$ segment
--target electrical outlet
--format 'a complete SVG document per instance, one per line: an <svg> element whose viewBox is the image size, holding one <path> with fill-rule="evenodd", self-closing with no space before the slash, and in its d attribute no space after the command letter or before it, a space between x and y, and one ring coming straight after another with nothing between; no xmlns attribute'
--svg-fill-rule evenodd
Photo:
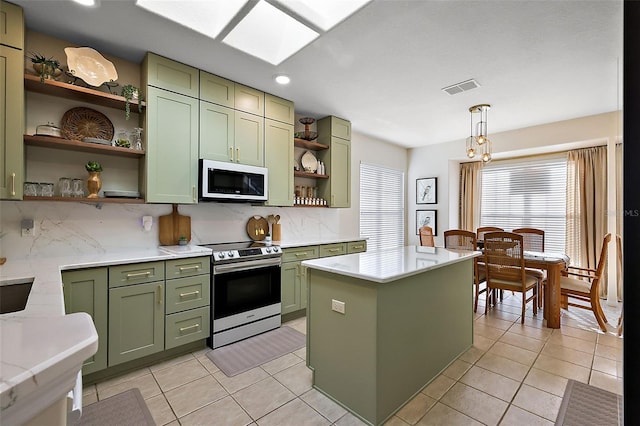
<svg viewBox="0 0 640 426"><path fill-rule="evenodd" d="M21 233L22 237L35 237L36 233L35 225L30 228L22 228Z"/></svg>
<svg viewBox="0 0 640 426"><path fill-rule="evenodd" d="M337 313L345 314L345 302L340 301L333 299L332 300L331 309L334 311L339 312Z"/></svg>

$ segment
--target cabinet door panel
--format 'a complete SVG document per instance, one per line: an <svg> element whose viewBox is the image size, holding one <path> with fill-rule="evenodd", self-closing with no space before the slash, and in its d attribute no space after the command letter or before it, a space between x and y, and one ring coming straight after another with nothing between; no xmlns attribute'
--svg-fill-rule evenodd
<svg viewBox="0 0 640 426"><path fill-rule="evenodd" d="M212 74L200 70L200 99L208 102L232 108L234 107L234 82Z"/></svg>
<svg viewBox="0 0 640 426"><path fill-rule="evenodd" d="M164 285L162 281L115 288L109 289L109 360L108 365L112 366L164 350Z"/></svg>
<svg viewBox="0 0 640 426"><path fill-rule="evenodd" d="M165 265L164 261L158 261L154 262L149 262L110 266L109 269L109 287L116 287L157 281L165 279Z"/></svg>
<svg viewBox="0 0 640 426"><path fill-rule="evenodd" d="M330 152L331 160L329 184L331 193L329 202L331 207L350 207L351 176L350 169L350 142L336 137L332 137Z"/></svg>
<svg viewBox="0 0 640 426"><path fill-rule="evenodd" d="M192 204L197 202L197 188L198 132L199 110L198 100L189 97L152 87L148 87L146 115L147 143L145 181L147 202L176 203Z"/></svg>
<svg viewBox="0 0 640 426"><path fill-rule="evenodd" d="M289 262L285 263L282 263L281 272L281 298L282 314L293 312L300 309L301 298L300 289L300 270L301 266L300 262Z"/></svg>
<svg viewBox="0 0 640 426"><path fill-rule="evenodd" d="M146 59L146 68L147 72L146 77L146 84L196 98L199 96L199 71L195 68L189 66L152 53L148 53Z"/></svg>
<svg viewBox="0 0 640 426"><path fill-rule="evenodd" d="M292 206L294 194L294 177L293 173L294 159L294 153L293 140L294 126L265 118L265 165L269 171L268 180L268 198L267 205L278 206Z"/></svg>
<svg viewBox="0 0 640 426"><path fill-rule="evenodd" d="M264 117L264 102L265 96L264 92L239 84L235 82L234 89L234 109L263 117Z"/></svg>
<svg viewBox="0 0 640 426"><path fill-rule="evenodd" d="M327 257L347 254L347 247L346 243L336 243L332 244L325 244L320 246L320 257Z"/></svg>
<svg viewBox="0 0 640 426"><path fill-rule="evenodd" d="M265 93L265 118L275 120L289 124L294 124L294 102L287 100Z"/></svg>
<svg viewBox="0 0 640 426"><path fill-rule="evenodd" d="M62 273L64 291L65 313L86 312L92 317L98 336L98 349L95 355L86 360L83 365L82 370L84 375L107 368L107 357L108 321L107 314L108 300L107 267L74 271L66 271Z"/></svg>
<svg viewBox="0 0 640 426"><path fill-rule="evenodd" d="M24 20L23 9L16 5L3 1L2 0L0 10L0 43L9 46L19 49L24 49Z"/></svg>
<svg viewBox="0 0 640 426"><path fill-rule="evenodd" d="M23 193L24 169L24 145L23 141L24 127L24 94L23 71L23 51L0 45L0 130L0 151L2 155L0 159L0 199L6 199L21 200Z"/></svg>
<svg viewBox="0 0 640 426"><path fill-rule="evenodd" d="M264 159L263 155L264 149L264 118L259 116L238 111L235 111L235 161L242 164L264 167Z"/></svg>
<svg viewBox="0 0 640 426"><path fill-rule="evenodd" d="M235 122L235 110L222 106L200 101L200 126L199 157L205 159L228 162L233 161L234 156Z"/></svg>
<svg viewBox="0 0 640 426"><path fill-rule="evenodd" d="M210 270L211 260L211 256L202 256L204 257L188 258L169 260L165 261L165 275L167 280L170 279L179 278L196 275L209 274Z"/></svg>
<svg viewBox="0 0 640 426"><path fill-rule="evenodd" d="M210 328L211 324L210 317L210 306L189 310L166 316L165 348L169 349L192 342L210 337Z"/></svg>
<svg viewBox="0 0 640 426"><path fill-rule="evenodd" d="M209 275L199 275L190 277L168 280L166 282L166 306L165 310L167 314L170 314L190 309L198 308L210 305L210 287L211 287Z"/></svg>
<svg viewBox="0 0 640 426"><path fill-rule="evenodd" d="M366 240L358 240L360 241L349 242L347 245L347 252L348 254L364 252L366 251Z"/></svg>

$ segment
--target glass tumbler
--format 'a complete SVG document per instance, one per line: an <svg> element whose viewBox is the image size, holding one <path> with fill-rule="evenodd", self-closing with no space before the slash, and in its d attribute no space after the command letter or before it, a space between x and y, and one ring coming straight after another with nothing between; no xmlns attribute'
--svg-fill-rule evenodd
<svg viewBox="0 0 640 426"><path fill-rule="evenodd" d="M84 197L85 195L84 187L85 183L84 180L76 178L77 179L73 179L72 184L72 189L73 197Z"/></svg>
<svg viewBox="0 0 640 426"><path fill-rule="evenodd" d="M70 178L63 177L59 179L58 183L58 187L59 193L61 197L72 197L71 180Z"/></svg>
<svg viewBox="0 0 640 426"><path fill-rule="evenodd" d="M43 196L44 197L53 197L54 193L54 184L45 182L46 183L40 183L39 186L39 195Z"/></svg>
<svg viewBox="0 0 640 426"><path fill-rule="evenodd" d="M37 196L38 194L38 185L40 185L36 182L24 182L23 191L24 189L24 195L27 196Z"/></svg>

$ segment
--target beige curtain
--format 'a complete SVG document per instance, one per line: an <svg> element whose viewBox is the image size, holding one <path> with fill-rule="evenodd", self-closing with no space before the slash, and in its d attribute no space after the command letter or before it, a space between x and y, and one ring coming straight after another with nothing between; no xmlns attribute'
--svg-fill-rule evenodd
<svg viewBox="0 0 640 426"><path fill-rule="evenodd" d="M572 265L590 268L596 268L607 227L607 150L606 146L595 147L568 151L567 182L567 228L566 247ZM600 286L600 297L607 297L606 273Z"/></svg>
<svg viewBox="0 0 640 426"><path fill-rule="evenodd" d="M623 145L619 143L615 146L616 184L616 210L617 214L616 225L616 233L622 237L623 211L623 152ZM617 254L618 261L617 280L617 297L620 302L622 300L623 290L621 252Z"/></svg>
<svg viewBox="0 0 640 426"><path fill-rule="evenodd" d="M481 190L481 175L480 177L481 162L460 163L460 181L459 220L459 228L475 232L480 222Z"/></svg>

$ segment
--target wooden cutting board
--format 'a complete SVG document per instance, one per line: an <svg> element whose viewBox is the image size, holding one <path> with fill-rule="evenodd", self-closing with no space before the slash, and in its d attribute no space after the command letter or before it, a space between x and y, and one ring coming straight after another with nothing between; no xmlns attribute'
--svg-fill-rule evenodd
<svg viewBox="0 0 640 426"><path fill-rule="evenodd" d="M172 213L168 215L159 216L159 237L160 245L177 245L181 236L186 236L188 243L191 239L191 222L189 216L180 215L178 211L178 205L173 203L172 209L173 207Z"/></svg>

